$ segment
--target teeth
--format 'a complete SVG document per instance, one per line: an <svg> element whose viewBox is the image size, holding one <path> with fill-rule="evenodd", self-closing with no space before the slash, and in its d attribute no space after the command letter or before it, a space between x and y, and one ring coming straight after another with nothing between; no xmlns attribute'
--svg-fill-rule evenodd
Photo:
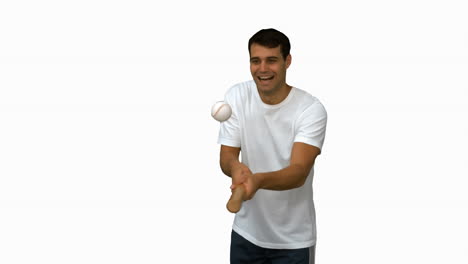
<svg viewBox="0 0 468 264"><path fill-rule="evenodd" d="M273 78L273 76L268 76L270 77L259 77L260 80L268 80Z"/></svg>

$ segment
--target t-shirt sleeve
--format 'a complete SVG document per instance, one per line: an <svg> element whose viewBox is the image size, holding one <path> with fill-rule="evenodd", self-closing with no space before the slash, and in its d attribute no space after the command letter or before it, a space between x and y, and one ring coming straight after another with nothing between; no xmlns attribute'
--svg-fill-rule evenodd
<svg viewBox="0 0 468 264"><path fill-rule="evenodd" d="M327 113L324 107L320 102L316 101L310 106L301 114L296 122L295 127L296 134L295 135L294 142L300 142L312 145L322 150L323 145L325 137L327 120Z"/></svg>
<svg viewBox="0 0 468 264"><path fill-rule="evenodd" d="M218 144L234 147L241 147L240 132L240 128L238 114L238 108L234 91L232 87L225 95L224 101L230 105L232 110L232 114L230 118L225 121L220 123L220 126L218 138Z"/></svg>

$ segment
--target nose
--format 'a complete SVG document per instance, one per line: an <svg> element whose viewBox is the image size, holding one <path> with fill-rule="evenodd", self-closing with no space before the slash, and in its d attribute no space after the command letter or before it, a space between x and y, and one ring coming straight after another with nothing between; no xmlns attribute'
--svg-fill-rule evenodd
<svg viewBox="0 0 468 264"><path fill-rule="evenodd" d="M263 60L260 64L259 70L261 71L259 72L266 72L267 70L267 63L264 61Z"/></svg>

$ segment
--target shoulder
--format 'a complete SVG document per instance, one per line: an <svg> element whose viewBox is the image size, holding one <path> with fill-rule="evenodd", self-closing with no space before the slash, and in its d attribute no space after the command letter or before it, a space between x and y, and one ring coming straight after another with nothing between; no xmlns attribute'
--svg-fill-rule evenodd
<svg viewBox="0 0 468 264"><path fill-rule="evenodd" d="M255 89L255 84L253 80L249 80L251 81L247 81L239 83L238 83L230 87L225 94L226 100L231 101L236 101L240 100L241 101L248 97L248 96L252 94L253 89Z"/></svg>
<svg viewBox="0 0 468 264"><path fill-rule="evenodd" d="M226 94L229 95L244 94L251 91L255 84L253 80L249 81L247 81L238 83L234 85L229 88Z"/></svg>
<svg viewBox="0 0 468 264"><path fill-rule="evenodd" d="M307 113L314 112L320 115L327 115L326 110L324 106L318 98L303 90L298 88L295 88L295 97L297 104L301 106L303 112L309 112Z"/></svg>

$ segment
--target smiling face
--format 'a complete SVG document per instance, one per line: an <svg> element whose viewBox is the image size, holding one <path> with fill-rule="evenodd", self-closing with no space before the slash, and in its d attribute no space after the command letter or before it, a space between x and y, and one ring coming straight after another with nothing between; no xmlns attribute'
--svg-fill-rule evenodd
<svg viewBox="0 0 468 264"><path fill-rule="evenodd" d="M250 48L250 70L258 90L261 95L270 96L283 93L288 89L286 82L286 71L291 63L291 56L289 55L284 59L281 53L280 46L274 48L270 48L253 43Z"/></svg>

